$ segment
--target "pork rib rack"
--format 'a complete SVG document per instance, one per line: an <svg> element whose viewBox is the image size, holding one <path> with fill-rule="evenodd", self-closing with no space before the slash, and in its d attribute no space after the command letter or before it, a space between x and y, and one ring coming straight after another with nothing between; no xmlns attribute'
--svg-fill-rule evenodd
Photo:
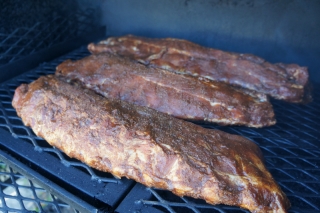
<svg viewBox="0 0 320 213"><path fill-rule="evenodd" d="M57 66L56 75L61 75L71 80L79 80L87 87L108 98L112 98L124 100L138 105L150 107L159 111L181 118L196 121L202 121L213 122L225 125L243 125L253 127L260 127L272 125L276 123L273 108L267 97L244 89L239 89L221 82L213 82L209 80L199 80L197 77L181 75L157 68L147 67L128 59L107 53L102 53L95 55L91 55L83 59L75 61L68 60Z"/></svg>
<svg viewBox="0 0 320 213"><path fill-rule="evenodd" d="M119 177L125 177L133 179L145 185L169 190L180 196L190 196L203 199L212 204L223 204L239 206L248 209L253 212L286 212L290 205L288 200L264 165L261 152L257 145L244 137L228 134L218 130L206 129L194 124L181 120L146 107L142 107L122 101L107 99L74 83L70 84L61 78L54 76L42 77L30 84L22 84L16 89L12 103L25 125L30 126L37 135L44 138L47 142L65 152L68 156L76 158L99 170L111 173Z"/></svg>
<svg viewBox="0 0 320 213"><path fill-rule="evenodd" d="M307 102L311 100L309 85L308 80L309 75L306 67L302 67L295 64L288 64L280 63L272 64L259 57L249 54L243 54L233 53L205 47L196 44L185 40L169 38L163 39L156 39L146 38L129 35L121 37L112 37L97 44L90 43L88 47L90 52L95 53L108 52L117 54L121 56L129 57L146 65L156 67L175 72L192 75L205 77L213 80L227 83L249 89L272 96L274 98L296 103Z"/></svg>

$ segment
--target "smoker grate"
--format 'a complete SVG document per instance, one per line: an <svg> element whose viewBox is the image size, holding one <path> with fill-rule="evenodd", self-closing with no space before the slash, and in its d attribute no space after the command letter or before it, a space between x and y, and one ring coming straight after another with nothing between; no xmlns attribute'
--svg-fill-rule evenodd
<svg viewBox="0 0 320 213"><path fill-rule="evenodd" d="M65 1L28 1L16 0L16 1L0 3L1 20L0 21L0 65L4 65L11 62L15 61L20 58L31 54L42 49L44 49L61 42L73 39L90 32L97 27L97 22L95 22L96 12L94 9L90 8L83 9L78 6L75 1L63 2Z"/></svg>
<svg viewBox="0 0 320 213"><path fill-rule="evenodd" d="M306 105L291 104L278 101L272 101L277 118L277 125L270 127L258 129L242 127L223 127L215 125L202 125L207 128L217 128L230 133L242 135L256 142L262 149L267 167L286 194L291 202L292 206L289 212L320 212L320 146L319 142L320 136L320 84L314 84L314 101ZM7 81L0 86L0 128L4 129L11 134L13 138L20 139L29 144L36 150L39 156L48 153L60 161L59 167L75 168L84 172L91 176L91 181L96 181L104 184L104 193L108 191L111 197L119 193L115 191L128 180L124 179L118 180L109 174L96 171L80 162L69 158L61 152L47 144L44 140L34 135L31 129L24 126L11 105L12 98L15 88L22 83L29 83L42 75L53 74L56 66L66 59L79 59L89 54L85 46L48 63L44 63L35 69ZM233 212L248 212L239 208L222 205L208 205L203 200L193 199L188 197L180 198L167 191L151 188L147 188L142 185L132 181L130 186L126 187L114 202L103 200L118 212L128 212L129 210L139 212ZM17 148L14 152L20 153L22 151ZM70 181L68 184L73 185Z"/></svg>
<svg viewBox="0 0 320 213"><path fill-rule="evenodd" d="M22 175L14 171L13 169L3 162L0 161L0 210L7 212L24 212L28 211L54 213L58 213L79 212L74 209L35 183L29 180Z"/></svg>

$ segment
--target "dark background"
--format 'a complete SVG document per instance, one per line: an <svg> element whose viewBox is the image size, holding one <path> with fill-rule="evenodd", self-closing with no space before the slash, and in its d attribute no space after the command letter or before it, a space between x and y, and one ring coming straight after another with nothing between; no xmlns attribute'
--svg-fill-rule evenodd
<svg viewBox="0 0 320 213"><path fill-rule="evenodd" d="M320 1L316 0L259 0L163 0L137 0L133 1L117 0L95 1L102 10L101 22L107 26L107 36L130 34L152 37L175 37L188 39L199 44L224 50L245 53L252 53L264 58L271 62L297 63L302 66L308 66L312 81L320 82Z"/></svg>

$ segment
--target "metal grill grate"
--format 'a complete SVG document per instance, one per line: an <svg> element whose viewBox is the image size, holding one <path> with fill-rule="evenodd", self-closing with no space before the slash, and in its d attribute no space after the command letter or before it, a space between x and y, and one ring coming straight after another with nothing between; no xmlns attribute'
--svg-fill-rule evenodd
<svg viewBox="0 0 320 213"><path fill-rule="evenodd" d="M280 101L273 101L275 112L277 116L277 123L275 126L258 129L242 127L222 127L214 125L202 125L208 128L217 128L230 133L242 135L256 142L261 148L265 157L266 165L276 180L287 195L291 202L292 206L289 212L320 212L320 146L319 142L320 138L320 85L314 85L314 101L307 105L301 105L285 103ZM117 186L121 185L123 180L118 180L109 174L99 172L73 159L69 158L57 149L53 148L42 139L34 135L31 129L24 126L11 105L12 98L15 88L22 83L29 83L42 75L53 74L56 66L63 61L67 59L79 59L89 54L84 46L83 47L51 62L42 64L37 68L4 83L0 87L0 127L11 133L14 138L19 138L32 145L38 151L40 156L43 152L49 153L57 158L62 162L61 167L68 166L85 171L91 177L92 181L115 184ZM188 197L180 198L167 191L143 187L141 184L135 184L132 188L128 188L125 195L121 197L118 201L113 203L112 207L119 212L137 211L146 212L248 212L239 208L222 205L208 205L202 200L193 199ZM109 185L105 185L105 190L108 190Z"/></svg>
<svg viewBox="0 0 320 213"><path fill-rule="evenodd" d="M75 1L70 1L66 3L62 1L23 1L19 0L17 1L7 2L3 4L0 3L1 20L0 23L0 66L15 61L24 56L29 55L35 52L61 42L73 39L90 32L97 27L96 18L96 11L90 8L82 9L77 5Z"/></svg>
<svg viewBox="0 0 320 213"><path fill-rule="evenodd" d="M4 162L0 162L0 210L7 212L26 212L26 211L54 213L58 213L79 212L74 209L38 185L31 181L27 179L22 175L16 172L6 164Z"/></svg>

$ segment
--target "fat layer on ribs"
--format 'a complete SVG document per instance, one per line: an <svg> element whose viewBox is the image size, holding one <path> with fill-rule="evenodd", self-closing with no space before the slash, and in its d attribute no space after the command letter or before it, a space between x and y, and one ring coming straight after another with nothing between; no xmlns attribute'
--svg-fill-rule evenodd
<svg viewBox="0 0 320 213"><path fill-rule="evenodd" d="M264 165L259 147L251 141L243 137L226 133L218 130L206 129L196 125L159 112L150 108L134 105L123 101L107 99L77 84L67 83L64 79L54 76L41 77L28 85L23 83L16 89L12 103L25 125L30 126L37 135L44 138L47 142L65 152L68 156L76 158L96 169L114 174L115 176L133 179L145 185L169 190L180 196L189 196L206 200L207 203L233 205L248 209L253 212L286 212L290 205L288 200Z"/></svg>
<svg viewBox="0 0 320 213"><path fill-rule="evenodd" d="M249 54L241 54L228 52L211 48L207 48L185 40L171 38L161 39L153 39L129 35L121 37L111 37L96 44L92 43L88 45L89 52L94 53L108 52L132 58L146 65L157 67L171 71L186 74L205 77L216 81L220 81L239 86L272 96L274 98L296 103L309 102L311 99L308 80L308 71L306 67L302 67L295 64L288 64L280 63L272 64L259 57Z"/></svg>
<svg viewBox="0 0 320 213"><path fill-rule="evenodd" d="M148 67L128 59L107 53L92 55L80 60L74 61L68 60L57 66L56 75L61 75L73 80L79 80L87 87L108 98L115 98L131 102L138 105L150 107L159 111L181 118L196 121L204 121L227 125L244 125L252 127L258 127L269 126L275 124L274 112L271 104L265 95L262 95L242 89L238 89L224 83L214 82L207 80L203 80L190 76L181 75L156 68Z"/></svg>

